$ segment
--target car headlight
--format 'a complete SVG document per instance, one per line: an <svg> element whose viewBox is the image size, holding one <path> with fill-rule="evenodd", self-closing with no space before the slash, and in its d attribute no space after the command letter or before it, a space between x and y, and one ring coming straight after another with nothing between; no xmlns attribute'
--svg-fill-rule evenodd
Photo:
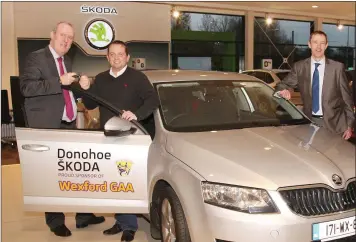
<svg viewBox="0 0 356 242"><path fill-rule="evenodd" d="M241 212L253 214L262 213L277 213L278 210L266 190L259 189L242 187L208 182L202 182L202 190L204 202L213 205Z"/></svg>

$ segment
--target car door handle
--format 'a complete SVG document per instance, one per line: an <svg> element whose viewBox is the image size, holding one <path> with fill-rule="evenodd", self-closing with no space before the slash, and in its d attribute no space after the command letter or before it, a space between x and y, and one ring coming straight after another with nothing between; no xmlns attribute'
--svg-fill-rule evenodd
<svg viewBox="0 0 356 242"><path fill-rule="evenodd" d="M22 145L22 149L32 151L39 152L48 151L51 149L48 146L36 144L25 144L27 145Z"/></svg>

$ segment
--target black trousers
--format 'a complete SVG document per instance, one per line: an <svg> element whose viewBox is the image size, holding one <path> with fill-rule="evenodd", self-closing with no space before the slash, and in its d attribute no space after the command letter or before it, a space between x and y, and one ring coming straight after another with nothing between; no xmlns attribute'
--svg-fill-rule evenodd
<svg viewBox="0 0 356 242"><path fill-rule="evenodd" d="M46 224L50 227L49 228L53 229L65 223L65 216L63 213L57 212L46 212L45 215ZM77 213L75 218L77 224L82 224L89 220L91 217L96 216L92 213ZM76 129L76 122L74 121L70 123L62 122L61 125L61 129Z"/></svg>
<svg viewBox="0 0 356 242"><path fill-rule="evenodd" d="M65 217L64 213L58 212L45 212L45 217L46 223L50 229L53 229L65 223ZM75 218L76 222L76 224L82 224L86 222L91 218L95 216L93 213L77 213Z"/></svg>

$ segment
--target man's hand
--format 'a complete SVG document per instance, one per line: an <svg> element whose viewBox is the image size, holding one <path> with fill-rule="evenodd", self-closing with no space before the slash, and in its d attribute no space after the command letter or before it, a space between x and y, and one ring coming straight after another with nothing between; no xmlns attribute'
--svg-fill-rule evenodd
<svg viewBox="0 0 356 242"><path fill-rule="evenodd" d="M278 94L285 99L288 100L291 98L291 94L289 90L285 89L286 90L279 91Z"/></svg>
<svg viewBox="0 0 356 242"><path fill-rule="evenodd" d="M122 114L122 118L126 120L132 121L133 120L137 120L137 119L136 115L131 112L132 111L128 111L122 110L125 112Z"/></svg>
<svg viewBox="0 0 356 242"><path fill-rule="evenodd" d="M90 83L91 85L89 78L85 75L81 76L81 77L79 81L79 83L82 89L87 90L90 88Z"/></svg>
<svg viewBox="0 0 356 242"><path fill-rule="evenodd" d="M71 73L66 73L60 77L60 83L63 85L71 85L72 83L73 81L74 83L75 79L73 76L77 74L73 72L69 72Z"/></svg>
<svg viewBox="0 0 356 242"><path fill-rule="evenodd" d="M352 134L352 129L349 127L344 133L342 137L346 140L349 140L347 139L351 138Z"/></svg>

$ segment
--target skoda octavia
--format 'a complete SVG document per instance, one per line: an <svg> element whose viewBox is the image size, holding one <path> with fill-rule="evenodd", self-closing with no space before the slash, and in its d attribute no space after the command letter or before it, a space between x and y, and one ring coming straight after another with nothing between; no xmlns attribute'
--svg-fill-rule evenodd
<svg viewBox="0 0 356 242"><path fill-rule="evenodd" d="M89 92L82 93L113 113L114 117L104 124L104 129L88 129L68 130L15 128L22 171L24 204L27 211L47 211L149 214L152 237L163 241L196 242L295 242L322 241L354 241L355 231L356 180L355 175L355 148L352 144L314 124L290 102L273 96L273 89L254 77L242 74L214 72L166 70L145 72L160 97L160 106L154 113L152 118L141 123L125 121L120 118L122 111L105 100L97 97Z"/></svg>

